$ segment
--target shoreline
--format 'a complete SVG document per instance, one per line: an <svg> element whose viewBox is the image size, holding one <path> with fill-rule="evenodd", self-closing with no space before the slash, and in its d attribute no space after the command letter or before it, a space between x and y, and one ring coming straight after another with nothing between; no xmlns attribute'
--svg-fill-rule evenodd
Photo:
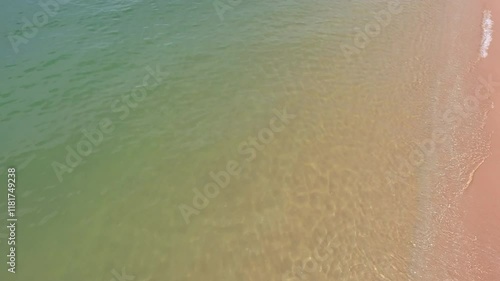
<svg viewBox="0 0 500 281"><path fill-rule="evenodd" d="M451 3L446 20L459 19L459 23L451 32L459 31L459 35L453 34L448 53L451 59L457 54L462 62L453 66L460 69L452 80L446 72L438 81L448 78L439 88L438 107L447 110L451 110L461 104L465 107L474 100L479 111L463 118L460 122L435 122L436 128L447 132L452 137L437 154L434 161L423 173L421 203L421 217L417 226L415 249L411 274L415 280L473 281L500 281L500 103L499 93L500 79L500 42L498 38L500 19L500 2L492 0L480 0L468 3L454 12ZM469 42L477 43L476 59L471 59L471 46ZM444 69L452 68L450 60ZM457 46L461 39L464 43L464 47ZM468 65L468 69L463 69L463 65Z"/></svg>
<svg viewBox="0 0 500 281"><path fill-rule="evenodd" d="M414 235L412 261L409 270L411 280L442 281L458 281L467 280L496 281L500 279L500 131L499 85L500 79L500 44L495 36L500 22L500 3L490 0L481 0L473 2L448 2L441 26L443 33L436 53L443 58L440 73L432 90L436 100L431 112L434 119L433 130L444 133L447 137L431 157L430 161L421 171L420 183L421 187L419 208L420 212Z"/></svg>
<svg viewBox="0 0 500 281"><path fill-rule="evenodd" d="M491 281L500 280L500 100L497 81L500 81L500 43L498 39L500 28L500 2L491 0L481 0L482 10L491 11L493 22L493 37L486 57L478 62L476 76L488 79L492 101L495 106L489 111L484 129L486 134L490 136L490 154L479 167L475 170L469 186L463 195L462 201L459 205L460 210L464 213L463 221L465 234L469 237L473 237L473 242L468 249L476 258L473 265L478 269L478 276L473 276L474 280ZM470 280L470 278L463 278L457 280ZM465 259L462 264L466 265Z"/></svg>

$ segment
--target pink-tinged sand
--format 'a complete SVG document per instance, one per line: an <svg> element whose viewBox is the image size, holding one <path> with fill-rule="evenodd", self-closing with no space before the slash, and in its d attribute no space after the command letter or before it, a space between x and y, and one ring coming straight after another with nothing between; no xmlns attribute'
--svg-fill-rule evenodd
<svg viewBox="0 0 500 281"><path fill-rule="evenodd" d="M493 40L488 51L489 55L478 63L477 74L485 78L491 75L494 82L492 86L496 86L492 96L495 106L489 114L487 119L486 130L492 133L491 144L491 154L476 171L471 184L467 189L459 206L465 215L463 219L467 236L476 239L469 250L475 256L474 265L479 270L475 270L477 276L471 276L465 273L456 277L461 281L473 281L477 280L486 281L500 281L500 275L500 82L500 0L480 0L484 10L490 10L494 21L493 32ZM468 255L464 253L460 256L465 260L459 264L467 264ZM458 273L467 269L457 269Z"/></svg>

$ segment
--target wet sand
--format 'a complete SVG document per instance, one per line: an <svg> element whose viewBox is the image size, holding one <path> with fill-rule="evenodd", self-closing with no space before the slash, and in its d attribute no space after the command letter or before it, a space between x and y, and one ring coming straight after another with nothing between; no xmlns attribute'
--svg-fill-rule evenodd
<svg viewBox="0 0 500 281"><path fill-rule="evenodd" d="M489 46L487 56L481 57L471 66L469 78L470 85L475 85L466 90L466 95L474 95L472 89L479 89L485 94L487 86L490 94L489 101L494 104L494 108L487 108L487 118L479 127L482 132L478 135L471 134L470 127L459 131L463 138L456 139L454 145L461 147L463 151L457 150L455 161L460 164L461 155L471 155L469 163L476 167L475 171L467 177L464 186L464 178L457 177L467 173L458 173L458 168L469 173L468 169L463 169L451 163L450 170L457 169L451 177L442 179L447 183L446 194L438 194L434 204L441 206L434 209L432 228L437 234L431 245L432 250L425 255L427 272L420 276L427 275L427 280L462 281L462 280L491 281L500 280L500 96L500 82L500 42L498 38L500 19L500 2L493 0L478 1L477 6L470 10L471 17L474 21L470 23L475 26L480 24L478 15L484 11L491 11L491 17L494 23L493 28L493 40ZM472 151L479 139L488 139L489 145L488 156L483 159L472 157L476 154L466 150ZM477 27L472 27L473 32L479 31ZM471 37L479 38L479 34Z"/></svg>
<svg viewBox="0 0 500 281"><path fill-rule="evenodd" d="M483 78L491 77L490 88L495 106L488 114L485 128L488 134L491 134L490 155L476 171L470 185L464 194L463 200L459 206L464 213L464 219L465 233L474 240L469 250L476 258L477 276L471 279L466 275L461 276L458 280L481 280L487 281L500 280L500 95L500 88L498 87L500 79L500 42L498 38L500 30L500 2L493 0L482 0L483 10L491 10L493 22L493 39L486 58L480 60L477 67L477 74ZM468 255L462 255L465 259Z"/></svg>

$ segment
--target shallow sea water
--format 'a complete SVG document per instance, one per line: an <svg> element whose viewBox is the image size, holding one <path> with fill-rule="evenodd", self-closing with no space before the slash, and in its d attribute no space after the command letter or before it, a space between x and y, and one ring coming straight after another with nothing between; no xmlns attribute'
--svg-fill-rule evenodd
<svg viewBox="0 0 500 281"><path fill-rule="evenodd" d="M18 169L18 271L13 280L115 280L122 269L135 280L409 280L411 269L425 270L417 261L424 245L414 237L422 212L430 209L421 201L432 196L422 190L424 168L436 164L435 154L424 158L424 164L402 166L421 141L427 139L436 123L435 110L443 95L448 96L447 82L473 62L473 54L460 60L458 54L471 54L475 43L461 45L461 49L447 57L450 33L435 28L464 11L445 1L401 1L394 14L389 12L389 1L243 1L224 13L222 21L211 1L71 1L63 6L16 54L7 39L2 41L0 124L0 165L3 173L9 165ZM21 34L22 19L42 9L33 2L15 2L2 11L2 35ZM67 151L88 151L81 142L85 137L82 130L94 131L104 119L114 128L91 146L89 154L76 156ZM357 41L357 32L376 22L375 14L383 10L391 15L368 40ZM140 101L128 100L151 70L156 72ZM221 174L225 187L217 187L211 173ZM2 253L5 249L6 231L0 233ZM345 55L346 46L359 53L353 56ZM0 203L2 220L6 217L4 200ZM240 168L239 175L227 173ZM291 116L284 120L284 110Z"/></svg>

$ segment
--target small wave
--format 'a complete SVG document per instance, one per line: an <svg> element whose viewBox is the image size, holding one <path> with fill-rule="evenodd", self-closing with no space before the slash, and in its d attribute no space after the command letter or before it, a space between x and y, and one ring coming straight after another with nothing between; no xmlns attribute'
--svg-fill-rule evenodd
<svg viewBox="0 0 500 281"><path fill-rule="evenodd" d="M488 50L493 38L493 23L491 11L487 10L486 9L483 13L483 20L482 24L483 34L481 45L481 49L480 53L482 58L486 58L488 55Z"/></svg>

